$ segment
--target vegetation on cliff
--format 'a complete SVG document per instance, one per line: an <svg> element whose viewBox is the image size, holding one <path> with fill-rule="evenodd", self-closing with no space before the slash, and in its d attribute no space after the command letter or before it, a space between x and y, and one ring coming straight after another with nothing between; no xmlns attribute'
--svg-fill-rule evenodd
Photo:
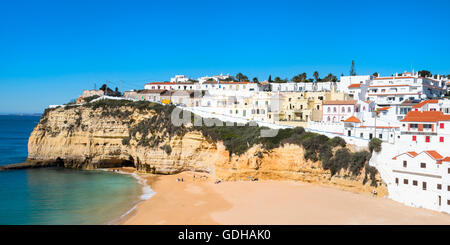
<svg viewBox="0 0 450 245"><path fill-rule="evenodd" d="M376 169L367 165L371 155L369 151L351 152L346 146L346 142L340 137L330 138L326 136L306 131L303 127L280 129L274 137L261 137L262 130L268 130L268 128L249 125L250 124L229 126L229 124L216 120L213 126L206 126L203 122L202 126L185 125L175 126L170 119L174 106L157 104L145 101L111 100L101 100L81 105L94 110L101 109L100 117L111 117L121 120L128 119L129 135L121 141L123 145L135 144L139 146L153 148L158 147L170 155L173 149L166 143L174 136L182 137L190 131L197 131L213 142L223 142L230 155L242 155L255 145L261 145L261 148L267 151L277 148L286 144L294 144L305 148L304 158L313 162L320 161L323 169L329 170L332 176L338 174L343 170L348 172L352 176L358 176L365 169L365 181L370 179L373 186L377 185L375 178ZM128 117L136 112L144 114L153 113L151 117L143 119L136 123ZM78 118L72 126L71 130L81 126L81 113L77 112ZM370 149L379 150L378 142L371 142ZM47 119L48 113L53 109L49 109L44 112L41 123ZM264 153L260 152L254 155L263 159ZM196 119L191 118L192 123Z"/></svg>

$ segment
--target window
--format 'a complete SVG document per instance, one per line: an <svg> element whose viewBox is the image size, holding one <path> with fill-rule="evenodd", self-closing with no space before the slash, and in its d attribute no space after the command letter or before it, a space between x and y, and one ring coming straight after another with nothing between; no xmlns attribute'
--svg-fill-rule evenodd
<svg viewBox="0 0 450 245"><path fill-rule="evenodd" d="M363 133L360 133L360 137L363 138Z"/></svg>
<svg viewBox="0 0 450 245"><path fill-rule="evenodd" d="M345 108L343 106L342 108L342 112L345 112Z"/></svg>
<svg viewBox="0 0 450 245"><path fill-rule="evenodd" d="M447 200L447 205L450 205L450 200Z"/></svg>
<svg viewBox="0 0 450 245"><path fill-rule="evenodd" d="M426 163L421 163L420 166L422 168L426 168Z"/></svg>
<svg viewBox="0 0 450 245"><path fill-rule="evenodd" d="M437 189L440 190L442 189L442 185L441 184L437 184Z"/></svg>
<svg viewBox="0 0 450 245"><path fill-rule="evenodd" d="M430 136L426 136L425 141L427 143L431 142L430 141Z"/></svg>
<svg viewBox="0 0 450 245"><path fill-rule="evenodd" d="M404 179L403 183L406 184L408 184L408 179Z"/></svg>
<svg viewBox="0 0 450 245"><path fill-rule="evenodd" d="M444 123L440 123L440 128L443 129L444 129Z"/></svg>
<svg viewBox="0 0 450 245"><path fill-rule="evenodd" d="M450 168L448 168L448 174L450 174Z"/></svg>
<svg viewBox="0 0 450 245"><path fill-rule="evenodd" d="M399 181L398 177L397 179L396 177L395 182L398 186Z"/></svg>
<svg viewBox="0 0 450 245"><path fill-rule="evenodd" d="M432 129L432 125L430 124L424 124L423 127L425 129Z"/></svg>
<svg viewBox="0 0 450 245"><path fill-rule="evenodd" d="M440 142L443 143L444 141L444 137L441 136L440 138Z"/></svg>
<svg viewBox="0 0 450 245"><path fill-rule="evenodd" d="M382 134L379 134L379 138L382 139Z"/></svg>
<svg viewBox="0 0 450 245"><path fill-rule="evenodd" d="M423 182L422 185L423 190L426 190L427 186L427 183L425 182Z"/></svg>
<svg viewBox="0 0 450 245"><path fill-rule="evenodd" d="M412 136L412 141L417 141L417 136Z"/></svg>
<svg viewBox="0 0 450 245"><path fill-rule="evenodd" d="M413 186L417 186L418 185L418 181L417 180L413 180Z"/></svg>
<svg viewBox="0 0 450 245"><path fill-rule="evenodd" d="M403 167L407 167L407 161L403 161Z"/></svg>
<svg viewBox="0 0 450 245"><path fill-rule="evenodd" d="M327 110L329 112L331 112L331 108L329 106Z"/></svg>
<svg viewBox="0 0 450 245"><path fill-rule="evenodd" d="M450 191L450 184L448 187L448 191Z"/></svg>

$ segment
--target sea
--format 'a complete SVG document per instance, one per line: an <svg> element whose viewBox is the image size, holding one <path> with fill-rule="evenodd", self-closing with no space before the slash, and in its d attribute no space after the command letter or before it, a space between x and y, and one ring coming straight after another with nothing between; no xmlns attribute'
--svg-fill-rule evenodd
<svg viewBox="0 0 450 245"><path fill-rule="evenodd" d="M110 224L128 212L143 198L145 190L135 176L100 170L77 170L58 168L41 168L39 169L31 169L0 171L0 225L83 225ZM28 139L33 129L40 120L40 116L22 116L0 115L0 165L25 162L27 155L27 147Z"/></svg>

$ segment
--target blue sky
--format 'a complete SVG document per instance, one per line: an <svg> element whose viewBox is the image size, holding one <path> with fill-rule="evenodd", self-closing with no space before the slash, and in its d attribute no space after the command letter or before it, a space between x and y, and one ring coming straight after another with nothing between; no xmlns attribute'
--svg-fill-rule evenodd
<svg viewBox="0 0 450 245"><path fill-rule="evenodd" d="M185 74L194 78L221 73L228 74L244 73L251 78L257 76L261 81L271 75L286 78L305 71L310 77L316 69L323 76L330 72L336 75L348 74L352 59L356 62L357 74L370 74L377 72L386 75L411 69L427 69L433 73L450 74L450 4L448 0L406 1L273 1L111 1L42 1L25 1L17 0L0 2L0 97L0 113L26 113L41 112L48 104L61 104L77 97L85 89L98 88L106 79L114 85L123 85L123 89L142 88L145 82L167 80L176 74Z"/></svg>

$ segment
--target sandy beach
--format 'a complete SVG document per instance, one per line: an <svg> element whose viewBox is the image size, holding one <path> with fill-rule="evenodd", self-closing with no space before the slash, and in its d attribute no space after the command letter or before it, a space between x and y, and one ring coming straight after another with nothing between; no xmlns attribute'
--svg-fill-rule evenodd
<svg viewBox="0 0 450 245"><path fill-rule="evenodd" d="M119 224L130 225L165 224L170 225L233 224L298 224L302 225L335 224L353 225L362 224L403 224L407 225L420 224L450 224L450 215L420 208L409 207L385 198L374 197L366 194L354 193L335 188L305 183L286 181L246 181L214 183L215 179L207 174L187 172L174 175L143 175L147 182L156 193L151 199L142 202L128 215L118 222Z"/></svg>

